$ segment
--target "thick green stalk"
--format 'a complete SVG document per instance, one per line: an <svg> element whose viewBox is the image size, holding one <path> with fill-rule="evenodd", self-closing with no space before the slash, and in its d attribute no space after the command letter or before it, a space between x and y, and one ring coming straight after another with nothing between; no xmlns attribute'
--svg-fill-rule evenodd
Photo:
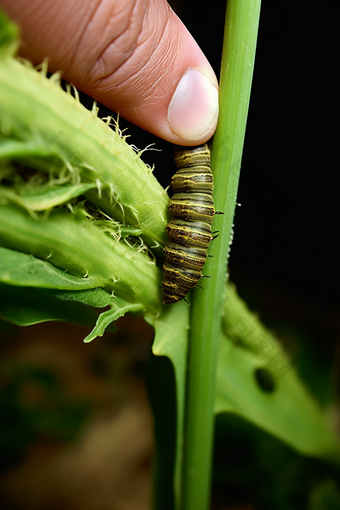
<svg viewBox="0 0 340 510"><path fill-rule="evenodd" d="M122 240L116 241L92 221L83 214L73 214L66 210L57 210L51 211L48 217L39 216L37 220L21 208L14 205L0 205L0 242L1 246L21 252L31 254L40 259L45 260L69 274L84 278L88 277L98 282L98 286L131 303L141 303L144 307L144 311L152 316L158 315L160 310L160 270L145 253L141 253Z"/></svg>
<svg viewBox="0 0 340 510"><path fill-rule="evenodd" d="M224 212L223 216L216 217L213 227L220 232L219 237L213 242L209 253L215 257L208 259L203 273L212 277L205 285L205 290L196 289L193 296L190 343L189 348L187 410L184 449L183 510L206 510L209 506L209 501L212 455L217 354L221 323L221 314L225 284L229 244L232 237L232 229L240 168L253 72L260 8L260 0L228 0L227 5L220 88L220 112L219 121L213 144L212 165L215 181L214 198L216 210Z"/></svg>

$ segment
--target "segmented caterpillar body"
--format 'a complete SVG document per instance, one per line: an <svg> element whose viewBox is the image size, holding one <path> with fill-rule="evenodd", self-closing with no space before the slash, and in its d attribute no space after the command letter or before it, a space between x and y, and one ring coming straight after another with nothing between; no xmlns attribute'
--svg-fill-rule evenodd
<svg viewBox="0 0 340 510"><path fill-rule="evenodd" d="M170 202L169 207L172 217L166 229L169 241L164 250L165 262L163 268L163 276L164 304L172 304L184 298L191 288L195 287L202 276L202 272L207 256L207 250L212 239L212 221L215 213L212 195L213 189L213 178L211 167L210 151L207 144L198 147L190 148L180 148L175 151L174 158L177 170L176 174L172 177L171 184L174 194Z"/></svg>

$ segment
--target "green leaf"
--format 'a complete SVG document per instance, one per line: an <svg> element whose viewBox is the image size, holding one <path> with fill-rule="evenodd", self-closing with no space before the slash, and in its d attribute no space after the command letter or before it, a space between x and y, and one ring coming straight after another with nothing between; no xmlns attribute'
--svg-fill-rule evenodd
<svg viewBox="0 0 340 510"><path fill-rule="evenodd" d="M0 198L2 201L6 200L17 204L31 211L44 211L65 203L73 198L78 197L87 191L96 187L96 183L78 184L57 184L51 185L50 183L35 189L30 189L23 186L19 189L19 193L14 192L12 189L0 186Z"/></svg>
<svg viewBox="0 0 340 510"><path fill-rule="evenodd" d="M97 279L88 277L86 278L75 277L57 268L47 261L40 260L31 255L0 247L0 281L8 285L57 289L69 290L92 289L100 286L101 282Z"/></svg>
<svg viewBox="0 0 340 510"><path fill-rule="evenodd" d="M182 460L184 417L187 352L189 325L189 316L190 308L186 302L182 301L170 306L164 306L160 316L155 322L155 339L152 350L154 355L159 356L167 356L171 361L174 368L177 403L177 412L175 465L173 483L175 498L175 508L180 509L181 493ZM159 508L168 508L165 501L157 503Z"/></svg>
<svg viewBox="0 0 340 510"><path fill-rule="evenodd" d="M287 356L271 333L263 326L255 315L251 313L245 304L237 295L234 288L228 285L224 310L223 328L225 332L221 334L218 362L217 383L215 413L232 412L239 415L277 437L301 453L317 457L331 459L340 462L340 444L335 438L322 410L299 379Z"/></svg>
<svg viewBox="0 0 340 510"><path fill-rule="evenodd" d="M134 304L128 303L121 299L116 297L116 302L111 302L111 309L107 311L100 314L94 328L88 336L84 340L85 343L89 343L98 336L102 336L108 326L119 318L123 316L128 312L139 313L143 312L143 305L139 304Z"/></svg>
<svg viewBox="0 0 340 510"><path fill-rule="evenodd" d="M49 321L59 321L90 326L97 322L91 332L85 337L84 342L88 343L97 337L102 336L107 328L120 317L128 312L141 313L144 307L140 304L128 303L122 299L114 297L102 289L92 289L80 291L59 291L36 288L17 288L10 285L0 284L0 318L20 326L27 326ZM98 315L93 308L103 308L109 306L111 308Z"/></svg>
<svg viewBox="0 0 340 510"><path fill-rule="evenodd" d="M52 295L63 301L67 301L78 302L87 306L97 308L102 308L113 305L117 300L125 304L125 301L118 298L116 298L104 290L100 288L91 289L78 291L46 291L46 295Z"/></svg>
<svg viewBox="0 0 340 510"><path fill-rule="evenodd" d="M58 299L58 295L46 290L37 288L15 287L10 285L0 284L0 317L7 321L20 326L27 326L50 321L57 321L88 326L93 326L97 318L97 314L95 310L75 301L72 303Z"/></svg>
<svg viewBox="0 0 340 510"><path fill-rule="evenodd" d="M84 341L89 342L98 336L102 336L109 325L128 312L137 313L143 312L144 306L139 303L130 303L121 298L113 296L99 287L99 282L90 278L79 278L65 273L48 262L39 260L32 256L0 247L0 281L5 284L0 286L1 290L0 307L0 317L18 325L25 326L48 321L61 321L79 324L92 325L96 319L94 328ZM98 317L94 311L86 309L82 305L94 308L103 308L110 306L109 310L101 313ZM71 306L64 302L73 302Z"/></svg>

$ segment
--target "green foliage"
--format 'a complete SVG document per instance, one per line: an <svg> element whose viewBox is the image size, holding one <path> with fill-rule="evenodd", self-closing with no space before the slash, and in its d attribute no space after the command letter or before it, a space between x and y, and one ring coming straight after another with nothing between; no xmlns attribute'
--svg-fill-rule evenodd
<svg viewBox="0 0 340 510"><path fill-rule="evenodd" d="M47 185L38 187L38 189L30 188L26 185L22 185L14 191L5 187L0 188L0 199L17 204L29 211L44 211L65 203L76 197L83 195L87 191L96 187L96 183L82 184L65 184L55 185L48 183Z"/></svg>
<svg viewBox="0 0 340 510"><path fill-rule="evenodd" d="M113 239L112 232L108 232L86 217L86 213L78 215L62 209L52 210L47 218L43 217L33 218L22 209L12 205L0 206L0 233L3 245L10 249L33 254L35 257L50 261L55 266L79 278L89 278L96 282L94 286L103 288L128 301L143 304L146 311L157 314L159 310L160 293L159 289L160 273L154 262L141 249L140 243L135 248L124 240Z"/></svg>
<svg viewBox="0 0 340 510"><path fill-rule="evenodd" d="M227 285L223 310L219 309L215 310L215 319L223 313L223 330L220 336L215 401L215 413L231 413L239 416L275 436L302 454L326 459L340 464L340 445L327 420L325 414L301 382L286 356L271 332L266 329L238 296L233 285ZM166 309L155 323L156 334L153 350L154 355L168 357L173 365L177 407L176 453L174 482L175 508L180 508L183 495L183 452L184 446L183 425L187 384L185 369L187 357L189 324L188 309L182 301L174 306ZM167 474L160 452L158 472ZM165 500L160 499L158 508L167 508ZM163 414L164 410L154 406L157 420L158 412ZM161 480L161 485L166 486L166 480ZM205 399L205 394L200 394L201 399Z"/></svg>
<svg viewBox="0 0 340 510"><path fill-rule="evenodd" d="M330 434L330 427L319 407L299 379L295 370L272 333L263 326L255 315L250 312L246 305L237 295L234 286L228 285L226 293L223 320L223 331L221 335L218 360L217 385L215 412L231 412L243 417L279 438L303 454L333 459L338 463L340 459L340 446L336 438Z"/></svg>
<svg viewBox="0 0 340 510"><path fill-rule="evenodd" d="M9 249L3 253L0 270L3 284L1 316L17 324L26 325L49 320L61 320L86 324L97 315L89 313L85 306L111 309L100 314L88 341L103 333L108 325L127 312L142 313L151 323L160 312L160 272L145 242L156 249L165 243L168 197L141 159L140 154L127 144L116 123L114 132L110 127L111 117L106 123L97 117L97 109L95 103L91 112L85 109L72 94L61 89L58 74L46 79L47 63L41 65L41 72L14 59L9 52L4 52L0 59L0 189L1 245ZM2 16L1 21L5 31L7 25L14 39L13 25ZM105 298L98 304L98 293ZM24 260L23 253L32 256Z"/></svg>

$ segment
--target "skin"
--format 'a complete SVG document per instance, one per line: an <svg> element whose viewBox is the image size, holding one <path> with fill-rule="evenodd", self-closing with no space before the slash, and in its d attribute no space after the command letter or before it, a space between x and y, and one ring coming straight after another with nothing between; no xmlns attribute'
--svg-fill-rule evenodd
<svg viewBox="0 0 340 510"><path fill-rule="evenodd" d="M218 86L214 72L204 55L190 34L165 0L52 0L0 0L0 6L20 25L22 40L20 54L38 65L47 55L51 72L62 70L64 79L133 123L158 136L178 145L198 145L207 141L215 131L218 111L216 90ZM182 93L179 84L183 76L195 77L189 92ZM210 100L206 89L204 76L209 80Z"/></svg>

